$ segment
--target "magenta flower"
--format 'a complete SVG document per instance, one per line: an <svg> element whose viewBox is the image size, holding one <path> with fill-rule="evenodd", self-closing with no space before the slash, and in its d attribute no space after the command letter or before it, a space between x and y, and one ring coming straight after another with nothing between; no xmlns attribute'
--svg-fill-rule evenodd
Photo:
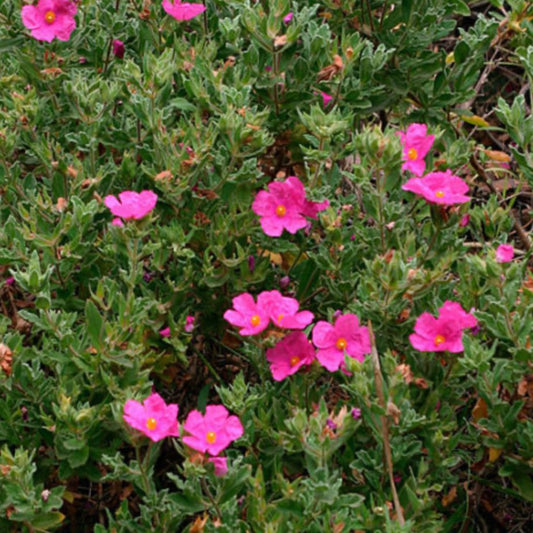
<svg viewBox="0 0 533 533"><path fill-rule="evenodd" d="M268 186L269 191L259 191L252 205L252 209L260 218L260 222L264 232L268 235L274 237L280 237L284 229L293 234L307 225L306 216L316 218L318 211L325 209L330 203L326 201L321 203L307 201L304 186L297 177L289 176L285 182L271 182Z"/></svg>
<svg viewBox="0 0 533 533"><path fill-rule="evenodd" d="M267 349L266 354L266 360L270 363L270 367L274 380L281 381L287 377L297 372L302 366L312 364L315 358L315 352L314 348L303 332L298 331L290 334L277 343L275 347Z"/></svg>
<svg viewBox="0 0 533 533"><path fill-rule="evenodd" d="M289 24L292 20L294 15L293 16L293 12L289 12L285 17L284 15L283 21L285 24Z"/></svg>
<svg viewBox="0 0 533 533"><path fill-rule="evenodd" d="M169 0L162 0L162 6L165 12L174 18L179 21L184 21L189 20L199 15L205 11L205 5L198 3L183 3L176 0L173 3Z"/></svg>
<svg viewBox="0 0 533 533"><path fill-rule="evenodd" d="M328 106L328 105L333 99L333 97L327 93L323 92L320 93L323 101L323 106L324 108Z"/></svg>
<svg viewBox="0 0 533 533"><path fill-rule="evenodd" d="M506 263L512 261L514 254L514 250L512 246L507 244L502 244L497 247L496 252L496 261L499 263Z"/></svg>
<svg viewBox="0 0 533 533"><path fill-rule="evenodd" d="M371 348L368 328L360 326L357 316L351 313L347 313L338 317L333 325L324 321L320 321L314 326L312 334L312 340L314 344L318 349L316 356L319 362L328 370L333 372L339 370L344 360L345 353L351 357L359 361L363 361L366 354L370 353Z"/></svg>
<svg viewBox="0 0 533 533"><path fill-rule="evenodd" d="M114 39L112 45L112 49L114 56L120 59L123 59L125 52L125 47L124 42L120 41L122 40Z"/></svg>
<svg viewBox="0 0 533 533"><path fill-rule="evenodd" d="M220 477L224 476L227 472L228 471L227 462L227 458L225 457L209 457L208 462L214 463L214 472L216 476Z"/></svg>
<svg viewBox="0 0 533 533"><path fill-rule="evenodd" d="M427 135L427 126L423 124L414 123L409 125L406 132L396 132L400 139L403 149L402 157L405 163L402 166L402 170L408 170L418 176L422 176L425 170L425 163L424 158L432 147L434 140L434 135Z"/></svg>
<svg viewBox="0 0 533 533"><path fill-rule="evenodd" d="M464 203L470 201L470 197L465 194L469 189L467 184L460 178L452 174L449 169L445 172L433 172L428 174L422 178L410 178L402 187L403 190L412 192L422 197L427 201L431 203L443 205L450 205Z"/></svg>
<svg viewBox="0 0 533 533"><path fill-rule="evenodd" d="M195 324L195 317L190 315L189 314L186 318L186 322L184 327L184 331L188 333L190 333L194 330Z"/></svg>
<svg viewBox="0 0 533 533"><path fill-rule="evenodd" d="M241 423L238 417L234 415L230 416L226 408L221 405L207 405L205 415L196 410L191 411L188 415L183 427L189 435L184 436L182 440L188 446L193 449L203 453L207 453L212 456L217 456L223 450L233 441L241 437L244 431Z"/></svg>
<svg viewBox="0 0 533 533"><path fill-rule="evenodd" d="M38 40L50 42L55 38L64 41L68 41L71 33L76 28L76 23L74 17L77 11L75 2L68 0L39 0L36 6L28 5L22 7L21 13L22 21L25 27L30 30L32 37Z"/></svg>
<svg viewBox="0 0 533 533"><path fill-rule="evenodd" d="M267 328L270 319L267 311L260 304L255 302L252 296L248 293L244 293L232 299L234 309L228 310L223 315L226 320L235 326L242 327L238 332L242 335L255 335Z"/></svg>
<svg viewBox="0 0 533 533"><path fill-rule="evenodd" d="M298 312L299 304L296 299L282 296L280 292L276 290L264 291L258 295L258 305L267 312L270 318L275 325L281 328L290 329L303 329L312 322L314 315L309 311L304 311Z"/></svg>
<svg viewBox="0 0 533 533"><path fill-rule="evenodd" d="M409 338L412 346L419 351L428 352L439 352L448 351L452 353L458 353L463 351L462 334L464 329L476 327L477 323L477 319L471 314L463 310L459 303L450 301L445 301L443 305L439 310L439 316L436 318L426 311L420 315L416 321L414 329L415 333L411 334Z"/></svg>
<svg viewBox="0 0 533 533"><path fill-rule="evenodd" d="M170 328L168 327L161 329L159 332L161 336L162 337L166 338L170 337L171 333Z"/></svg>
<svg viewBox="0 0 533 533"><path fill-rule="evenodd" d="M133 219L141 219L154 209L158 198L157 194L149 190L145 190L140 193L132 191L124 191L119 194L119 200L115 196L109 195L104 198L104 203L110 210L112 214L120 218L112 220L114 225L120 225L121 218L126 220Z"/></svg>
<svg viewBox="0 0 533 533"><path fill-rule="evenodd" d="M178 411L178 404L172 404L167 405L161 397L157 393L153 393L141 403L135 400L127 400L124 406L124 410L123 419L132 427L142 432L154 442L158 441L168 436L179 436L177 419Z"/></svg>
<svg viewBox="0 0 533 533"><path fill-rule="evenodd" d="M361 414L361 409L355 407L351 409L351 414L354 420L356 420L360 418Z"/></svg>

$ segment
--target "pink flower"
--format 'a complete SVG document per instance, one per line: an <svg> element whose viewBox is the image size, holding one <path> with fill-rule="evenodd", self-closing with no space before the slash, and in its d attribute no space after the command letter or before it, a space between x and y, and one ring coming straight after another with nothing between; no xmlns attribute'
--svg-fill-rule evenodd
<svg viewBox="0 0 533 533"><path fill-rule="evenodd" d="M122 40L114 39L112 45L112 49L113 53L117 58L121 59L124 57L125 51L125 47L124 42L120 41Z"/></svg>
<svg viewBox="0 0 533 533"><path fill-rule="evenodd" d="M244 293L232 299L234 309L227 310L224 314L224 318L233 325L243 328L238 332L242 335L253 335L259 333L268 327L270 320L278 327L288 329L303 329L312 322L314 315L308 311L298 311L300 305L296 299L282 296L278 290L264 291L257 296L257 304L249 293Z"/></svg>
<svg viewBox="0 0 533 533"><path fill-rule="evenodd" d="M303 332L298 331L290 334L277 343L275 347L267 349L266 354L266 360L270 363L270 367L274 380L281 381L287 377L297 372L302 366L311 364L315 358L315 350Z"/></svg>
<svg viewBox="0 0 533 533"><path fill-rule="evenodd" d="M254 335L259 333L264 330L268 326L270 318L268 313L259 303L255 303L253 296L248 293L244 293L232 299L234 309L228 310L223 315L226 320L235 326L242 327L238 332L242 335Z"/></svg>
<svg viewBox="0 0 533 533"><path fill-rule="evenodd" d="M497 247L496 252L496 261L499 263L506 263L512 261L514 254L514 250L512 246L507 244L502 244Z"/></svg>
<svg viewBox="0 0 533 533"><path fill-rule="evenodd" d="M285 24L289 24L292 20L294 15L293 16L293 12L289 12L283 19L283 21Z"/></svg>
<svg viewBox="0 0 533 533"><path fill-rule="evenodd" d="M159 332L162 337L166 338L170 337L171 333L170 328L168 327L165 328L160 330Z"/></svg>
<svg viewBox="0 0 533 533"><path fill-rule="evenodd" d="M464 203L470 201L470 197L465 195L469 189L467 184L460 178L452 174L449 169L445 172L433 172L428 174L422 178L410 178L402 187L403 190L412 192L422 197L427 201L431 203L443 205L450 205Z"/></svg>
<svg viewBox="0 0 533 533"><path fill-rule="evenodd" d="M434 142L434 135L426 135L427 131L427 126L423 124L414 123L409 125L406 132L398 132L396 133L400 138L401 143L403 147L403 152L402 156L404 163L401 170L408 170L418 176L422 176L425 170L425 163L424 159Z"/></svg>
<svg viewBox="0 0 533 533"><path fill-rule="evenodd" d="M319 362L328 370L333 372L338 370L343 362L345 353L351 357L363 362L365 355L371 351L368 328L359 326L358 316L348 313L338 317L333 325L324 321L320 321L314 326L312 334L312 340L314 344L318 349L316 356Z"/></svg>
<svg viewBox="0 0 533 533"><path fill-rule="evenodd" d="M264 232L268 235L274 237L280 236L284 229L293 234L307 225L306 216L316 218L318 211L325 209L330 203L326 201L321 203L308 201L305 196L305 190L303 185L297 177L289 176L285 182L271 182L268 186L269 191L259 191L252 205L252 209L260 218L260 222Z"/></svg>
<svg viewBox="0 0 533 533"><path fill-rule="evenodd" d="M436 318L426 311L420 315L416 321L414 329L415 333L411 334L409 338L412 345L415 349L425 352L437 352L448 351L452 353L458 353L463 351L462 334L464 329L476 327L477 323L477 319L471 314L464 311L459 303L450 301L445 301L443 305L439 310L439 316Z"/></svg>
<svg viewBox="0 0 533 533"><path fill-rule="evenodd" d="M38 40L50 42L55 38L64 41L68 41L71 33L76 28L76 23L74 17L77 11L76 4L70 0L39 0L36 6L30 5L23 6L21 12L22 21L25 27L31 30L31 35Z"/></svg>
<svg viewBox="0 0 533 533"><path fill-rule="evenodd" d="M216 476L220 477L224 476L227 472L228 471L227 462L227 458L225 457L209 457L208 462L214 463L214 472Z"/></svg>
<svg viewBox="0 0 533 533"><path fill-rule="evenodd" d="M311 323L314 317L313 313L306 311L298 312L299 304L296 299L282 296L280 292L276 290L264 291L258 295L258 305L267 312L270 318L275 325L281 328L290 329L302 329Z"/></svg>
<svg viewBox="0 0 533 533"><path fill-rule="evenodd" d="M5 281L5 285L10 286L14 284L15 282L15 281L14 277L10 276L12 277L8 277Z"/></svg>
<svg viewBox="0 0 533 533"><path fill-rule="evenodd" d="M470 215L468 214L464 214L459 223L460 227L465 227L469 224L470 220Z"/></svg>
<svg viewBox="0 0 533 533"><path fill-rule="evenodd" d="M189 20L199 15L204 12L206 8L203 4L195 3L183 3L176 0L173 3L169 0L162 0L162 6L165 12L177 20L182 21Z"/></svg>
<svg viewBox="0 0 533 533"><path fill-rule="evenodd" d="M243 427L238 417L234 415L230 416L226 408L221 405L207 405L205 415L196 410L191 411L188 415L183 427L189 435L183 437L183 441L187 446L200 452L216 456L223 450L233 441L239 438L243 435Z"/></svg>
<svg viewBox="0 0 533 533"><path fill-rule="evenodd" d="M188 315L186 318L186 322L184 328L185 332L190 333L194 330L195 324L195 317L193 316Z"/></svg>
<svg viewBox="0 0 533 533"><path fill-rule="evenodd" d="M104 204L110 209L112 214L125 220L132 219L141 219L154 209L158 198L157 194L149 190L145 190L140 193L132 191L124 191L119 194L119 200L115 196L109 195L104 198ZM115 218L112 223L115 225L120 225Z"/></svg>
<svg viewBox="0 0 533 533"><path fill-rule="evenodd" d="M323 106L324 108L328 106L328 104L332 101L333 97L327 93L323 92L320 93L323 100Z"/></svg>
<svg viewBox="0 0 533 533"><path fill-rule="evenodd" d="M140 431L150 438L154 442L158 441L168 436L179 436L177 419L178 411L178 404L172 404L166 405L163 399L157 393L153 393L141 403L135 400L127 400L124 406L124 410L123 419L132 427Z"/></svg>
<svg viewBox="0 0 533 533"><path fill-rule="evenodd" d="M361 414L361 409L355 407L351 409L351 414L354 420L356 420L360 418Z"/></svg>

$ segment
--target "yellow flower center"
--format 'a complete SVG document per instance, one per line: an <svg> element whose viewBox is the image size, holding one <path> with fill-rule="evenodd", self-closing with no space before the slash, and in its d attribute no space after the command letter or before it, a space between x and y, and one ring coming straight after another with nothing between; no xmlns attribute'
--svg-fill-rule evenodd
<svg viewBox="0 0 533 533"><path fill-rule="evenodd" d="M408 150L407 155L408 159L411 160L416 160L418 156L418 153L416 149L414 148L412 148Z"/></svg>
<svg viewBox="0 0 533 533"><path fill-rule="evenodd" d="M437 347L438 346L445 342L445 337L439 334L435 336L434 343Z"/></svg>
<svg viewBox="0 0 533 533"><path fill-rule="evenodd" d="M206 438L207 442L210 444L211 444L215 443L216 439L216 433L212 431L211 431L207 433Z"/></svg>
<svg viewBox="0 0 533 533"><path fill-rule="evenodd" d="M278 325L279 323L280 325L282 318L283 320L284 315L285 314L279 314L277 318Z"/></svg>
<svg viewBox="0 0 533 533"><path fill-rule="evenodd" d="M260 319L259 315L253 315L250 319L250 321L251 325L255 327L259 325L261 320Z"/></svg>
<svg viewBox="0 0 533 533"><path fill-rule="evenodd" d="M290 360L290 366L292 367L298 364L300 360L301 359L297 356L292 356Z"/></svg>
<svg viewBox="0 0 533 533"><path fill-rule="evenodd" d="M44 17L45 21L49 24L52 24L55 20L56 16L54 12L50 10L46 12Z"/></svg>
<svg viewBox="0 0 533 533"><path fill-rule="evenodd" d="M282 217L285 216L286 212L286 209L284 205L278 205L276 208L276 214L278 217Z"/></svg>
<svg viewBox="0 0 533 533"><path fill-rule="evenodd" d="M439 190L435 192L435 196L439 198L445 197L444 196L444 192L441 190Z"/></svg>
<svg viewBox="0 0 533 533"><path fill-rule="evenodd" d="M336 345L337 349L342 350L344 350L347 346L347 342L345 338L341 337L336 341Z"/></svg>
<svg viewBox="0 0 533 533"><path fill-rule="evenodd" d="M153 430L155 429L157 425L157 421L153 418L148 418L146 422L146 426L149 430Z"/></svg>

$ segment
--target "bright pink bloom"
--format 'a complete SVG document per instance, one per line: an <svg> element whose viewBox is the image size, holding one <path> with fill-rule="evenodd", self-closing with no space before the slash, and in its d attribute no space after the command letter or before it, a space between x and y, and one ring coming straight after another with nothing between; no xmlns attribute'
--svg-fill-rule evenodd
<svg viewBox="0 0 533 533"><path fill-rule="evenodd" d="M281 235L284 229L293 234L307 225L306 216L316 218L318 211L325 209L330 203L326 201L321 203L308 201L305 196L305 190L303 185L297 177L289 176L285 182L271 182L268 186L269 191L259 191L252 205L252 209L260 218L261 226L266 234L273 237L277 237Z"/></svg>
<svg viewBox="0 0 533 533"><path fill-rule="evenodd" d="M12 277L8 277L5 281L5 285L10 286L14 284L15 282L15 281L14 277L10 276Z"/></svg>
<svg viewBox="0 0 533 533"><path fill-rule="evenodd" d="M168 327L165 328L160 330L159 332L162 337L166 338L170 337L171 333L170 328Z"/></svg>
<svg viewBox="0 0 533 533"><path fill-rule="evenodd" d="M184 328L185 332L190 333L194 330L195 324L195 317L193 316L188 315L186 318L186 322Z"/></svg>
<svg viewBox="0 0 533 533"><path fill-rule="evenodd" d="M274 380L280 381L297 372L302 366L311 364L315 358L315 352L314 348L303 332L298 331L290 334L277 343L275 347L267 349L266 354L266 360L270 363L270 367Z"/></svg>
<svg viewBox="0 0 533 533"><path fill-rule="evenodd" d="M512 261L514 254L514 250L512 246L507 244L502 244L497 247L496 252L496 261L499 263L506 263Z"/></svg>
<svg viewBox="0 0 533 533"><path fill-rule="evenodd" d="M23 6L21 12L22 21L25 27L31 30L31 35L38 40L50 42L55 38L64 41L68 41L71 33L76 28L76 23L74 17L77 11L76 4L70 0L39 0L36 6L30 5Z"/></svg>
<svg viewBox="0 0 533 533"><path fill-rule="evenodd" d="M112 49L113 53L117 58L121 59L124 57L125 51L125 47L124 42L120 41L122 40L114 39L112 45Z"/></svg>
<svg viewBox="0 0 533 533"><path fill-rule="evenodd" d="M283 19L283 21L285 24L289 24L292 20L294 15L293 16L293 12L289 12Z"/></svg>
<svg viewBox="0 0 533 533"><path fill-rule="evenodd" d="M124 406L124 410L123 419L132 427L140 431L150 438L154 442L158 441L168 436L179 436L177 417L178 413L178 404L172 404L167 405L161 397L157 393L153 393L141 403L135 400L127 400Z"/></svg>
<svg viewBox="0 0 533 533"><path fill-rule="evenodd" d="M471 314L463 310L459 303L450 301L445 301L443 305L439 310L439 316L436 318L426 311L420 315L416 321L414 329L415 333L411 334L409 338L412 345L415 349L425 352L437 352L448 351L452 353L458 353L463 351L462 334L464 329L476 327L477 323L477 319Z"/></svg>
<svg viewBox="0 0 533 533"><path fill-rule="evenodd" d="M354 420L356 420L360 418L361 414L361 409L355 407L351 409L351 414Z"/></svg>
<svg viewBox="0 0 533 533"><path fill-rule="evenodd" d="M182 21L189 20L199 15L205 11L205 5L198 3L183 3L176 0L173 3L169 0L162 0L162 6L165 12L177 20Z"/></svg>
<svg viewBox="0 0 533 533"><path fill-rule="evenodd" d="M121 218L117 217L116 217L112 220L111 224L118 227L123 227L124 225L124 224Z"/></svg>
<svg viewBox="0 0 533 533"><path fill-rule="evenodd" d="M469 224L470 220L470 215L468 214L464 214L459 223L460 227L465 227Z"/></svg>
<svg viewBox="0 0 533 533"><path fill-rule="evenodd" d="M145 190L140 193L132 191L124 191L119 194L119 200L115 196L109 195L104 198L104 203L110 210L112 214L125 220L132 219L141 219L154 209L158 198L157 194L149 190ZM115 218L112 223L116 225L121 225L116 223Z"/></svg>
<svg viewBox="0 0 533 533"><path fill-rule="evenodd" d="M348 313L338 317L333 325L324 321L320 321L313 327L312 338L314 344L318 349L316 356L319 362L328 370L333 372L339 370L346 354L359 361L363 361L365 357L371 351L368 329L359 325L358 316Z"/></svg>
<svg viewBox="0 0 533 533"><path fill-rule="evenodd" d="M428 202L443 205L450 205L464 203L470 201L470 197L465 194L469 189L467 184L460 178L452 174L449 169L445 172L433 172L428 174L422 178L410 178L402 187L403 190L412 192L422 197Z"/></svg>
<svg viewBox="0 0 533 533"><path fill-rule="evenodd" d="M213 463L215 468L214 472L216 476L220 477L224 476L227 472L228 471L227 462L227 458L225 457L212 457L208 459L209 460L207 461Z"/></svg>
<svg viewBox="0 0 533 533"><path fill-rule="evenodd" d="M244 431L241 423L238 417L234 415L230 416L226 408L222 405L207 405L205 415L196 410L191 411L188 415L183 427L189 435L183 437L183 441L187 446L200 452L216 456L223 450L233 441L241 437Z"/></svg>
<svg viewBox="0 0 533 533"><path fill-rule="evenodd" d="M296 299L289 297L285 297L276 289L271 291L264 291L258 295L258 305L267 312L270 318L275 325L281 328L290 329L303 329L312 322L314 315L309 311L304 311L298 312L299 304Z"/></svg>
<svg viewBox="0 0 533 533"><path fill-rule="evenodd" d="M320 93L323 100L323 106L324 108L328 106L328 105L333 99L333 97L327 93L323 92Z"/></svg>
<svg viewBox="0 0 533 533"><path fill-rule="evenodd" d="M422 176L425 170L425 163L424 159L434 142L434 135L427 135L427 126L423 124L414 123L409 125L406 132L398 132L396 133L400 138L403 149L402 157L405 163L402 166L402 170L408 170L418 176Z"/></svg>
<svg viewBox="0 0 533 533"><path fill-rule="evenodd" d="M242 327L238 332L242 335L255 335L267 328L270 319L267 311L259 303L255 303L253 296L248 293L243 293L232 299L234 309L228 310L223 315L226 320L235 326Z"/></svg>

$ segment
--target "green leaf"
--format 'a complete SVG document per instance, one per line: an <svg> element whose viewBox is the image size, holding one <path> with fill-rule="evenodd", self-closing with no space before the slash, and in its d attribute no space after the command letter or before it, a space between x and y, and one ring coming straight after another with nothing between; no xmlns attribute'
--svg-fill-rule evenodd
<svg viewBox="0 0 533 533"><path fill-rule="evenodd" d="M101 347L103 343L104 333L104 321L95 304L91 300L87 300L85 308L87 327L87 331L92 343L95 348Z"/></svg>

